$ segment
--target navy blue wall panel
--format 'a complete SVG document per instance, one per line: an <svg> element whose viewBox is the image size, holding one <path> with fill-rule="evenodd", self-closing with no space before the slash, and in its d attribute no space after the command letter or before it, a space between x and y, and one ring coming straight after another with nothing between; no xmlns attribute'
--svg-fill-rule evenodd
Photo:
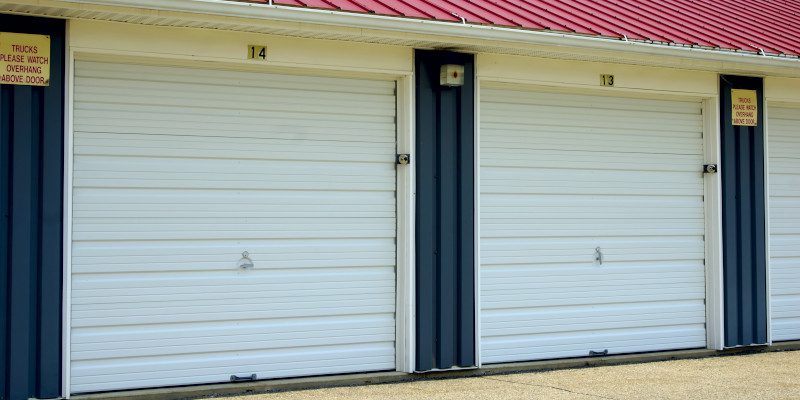
<svg viewBox="0 0 800 400"><path fill-rule="evenodd" d="M417 183L416 256L417 348L416 355L418 371L474 366L475 362L474 275L474 64L472 55L434 51L416 51L416 134L417 138L416 157ZM461 87L443 87L439 85L439 71L442 64L459 64L465 66L465 84Z"/></svg>
<svg viewBox="0 0 800 400"><path fill-rule="evenodd" d="M721 109L721 166L723 197L723 278L725 347L767 344L766 244L764 156L764 123L763 82L761 78L722 76L720 81ZM758 101L758 115L757 126L733 126L731 89L748 89L757 91Z"/></svg>
<svg viewBox="0 0 800 400"><path fill-rule="evenodd" d="M51 35L51 78L49 87L0 85L0 208L2 215L0 222L0 368L0 399L23 400L30 398L53 398L61 396L61 343L63 162L64 58L64 21L6 15L0 15L0 31Z"/></svg>

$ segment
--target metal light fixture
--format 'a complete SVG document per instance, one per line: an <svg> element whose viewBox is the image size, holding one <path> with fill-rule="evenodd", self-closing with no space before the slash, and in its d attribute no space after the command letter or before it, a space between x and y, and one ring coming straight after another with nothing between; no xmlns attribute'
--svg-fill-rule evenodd
<svg viewBox="0 0 800 400"><path fill-rule="evenodd" d="M446 64L441 66L440 71L440 85L447 87L458 87L463 86L464 82L464 66L455 64Z"/></svg>

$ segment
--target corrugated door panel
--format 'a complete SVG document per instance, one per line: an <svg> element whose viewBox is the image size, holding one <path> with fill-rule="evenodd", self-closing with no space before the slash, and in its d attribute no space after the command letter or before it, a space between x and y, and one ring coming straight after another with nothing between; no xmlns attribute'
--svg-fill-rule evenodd
<svg viewBox="0 0 800 400"><path fill-rule="evenodd" d="M475 251L474 222L475 124L474 55L430 50L416 50L415 54L416 172L415 292L416 297L415 344L416 372L456 368L475 366ZM455 64L464 66L464 86L444 88L439 83L441 65Z"/></svg>
<svg viewBox="0 0 800 400"><path fill-rule="evenodd" d="M768 133L769 181L770 266L771 330L772 340L779 341L800 339L800 108L791 108L769 107Z"/></svg>
<svg viewBox="0 0 800 400"><path fill-rule="evenodd" d="M258 379L395 369L395 113L394 82L119 64L80 61L76 63L74 127L72 302L72 392L83 392L229 381L231 375L257 374ZM246 250L256 267L246 271L236 267Z"/></svg>
<svg viewBox="0 0 800 400"><path fill-rule="evenodd" d="M481 318L482 359L486 363L582 356L607 350L612 354L705 346L704 222L702 161L702 116L699 102L649 100L485 88L481 92ZM595 260L598 246L602 255L602 264Z"/></svg>

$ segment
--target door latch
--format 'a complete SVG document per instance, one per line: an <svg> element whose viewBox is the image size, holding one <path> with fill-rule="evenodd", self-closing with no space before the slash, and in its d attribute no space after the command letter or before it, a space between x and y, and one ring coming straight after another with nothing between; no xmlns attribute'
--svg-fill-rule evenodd
<svg viewBox="0 0 800 400"><path fill-rule="evenodd" d="M246 375L242 376L238 375L231 375L230 377L230 381L233 382L254 381L258 378L256 374L252 374L250 375Z"/></svg>
<svg viewBox="0 0 800 400"><path fill-rule="evenodd" d="M396 159L396 163L399 165L406 165L410 164L410 154L397 154Z"/></svg>

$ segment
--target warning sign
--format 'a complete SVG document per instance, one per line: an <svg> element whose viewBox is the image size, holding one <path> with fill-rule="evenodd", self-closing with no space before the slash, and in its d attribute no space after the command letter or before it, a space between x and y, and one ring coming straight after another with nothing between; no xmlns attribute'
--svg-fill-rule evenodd
<svg viewBox="0 0 800 400"><path fill-rule="evenodd" d="M755 90L731 89L732 109L732 122L734 126L757 126L758 111L757 94Z"/></svg>
<svg viewBox="0 0 800 400"><path fill-rule="evenodd" d="M48 86L50 79L50 36L40 35L0 32L0 84L43 86Z"/></svg>

